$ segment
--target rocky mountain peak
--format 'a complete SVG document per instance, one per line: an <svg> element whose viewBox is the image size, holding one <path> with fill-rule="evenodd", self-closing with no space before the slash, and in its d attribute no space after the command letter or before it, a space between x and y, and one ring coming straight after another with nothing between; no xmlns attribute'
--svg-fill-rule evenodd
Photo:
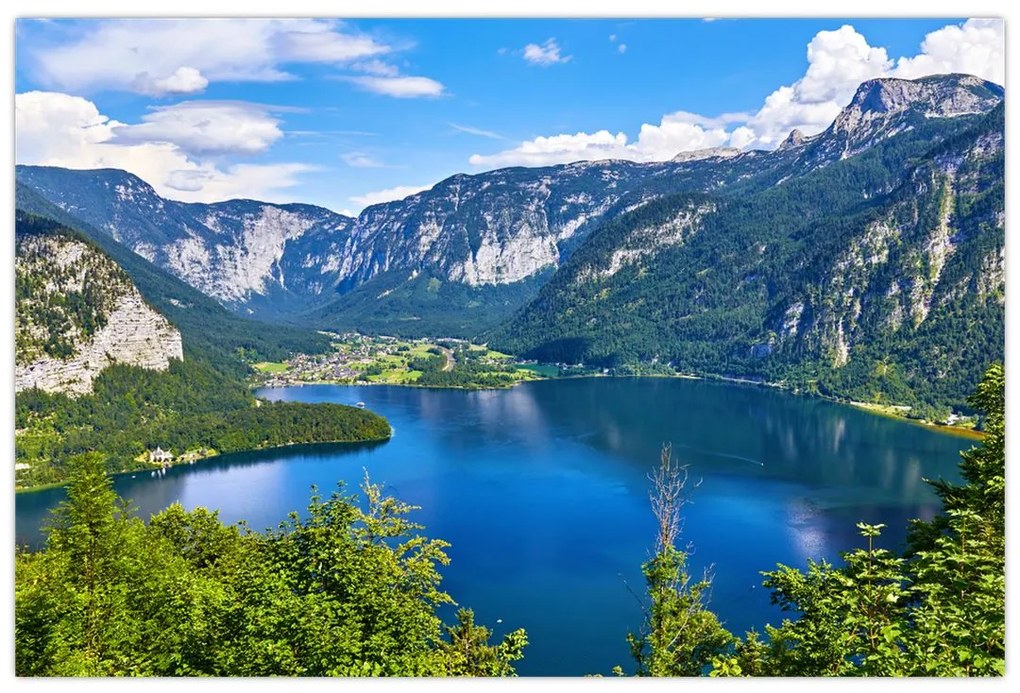
<svg viewBox="0 0 1020 693"><path fill-rule="evenodd" d="M681 152L672 158L672 162L679 163L714 158L731 158L742 153L740 149L729 147L713 147L696 150Z"/></svg>
<svg viewBox="0 0 1020 693"><path fill-rule="evenodd" d="M881 78L865 81L860 85L851 101L832 124L835 132L850 130L861 124L909 111L917 112L926 117L950 117L988 112L1004 98L1004 89L1000 86L971 75L951 74L931 76L914 80L891 78Z"/></svg>
<svg viewBox="0 0 1020 693"><path fill-rule="evenodd" d="M801 145L807 138L801 130L795 128L790 133L786 139L779 145L777 149L782 150L789 149Z"/></svg>

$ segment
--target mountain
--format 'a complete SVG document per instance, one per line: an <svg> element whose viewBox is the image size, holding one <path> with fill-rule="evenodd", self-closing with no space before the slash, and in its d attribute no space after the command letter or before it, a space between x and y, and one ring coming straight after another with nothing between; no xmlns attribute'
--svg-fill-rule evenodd
<svg viewBox="0 0 1020 693"><path fill-rule="evenodd" d="M995 146L966 148L980 127L992 133L1005 96L1002 87L967 75L937 75L916 80L880 79L865 81L827 130L809 137L795 130L775 151L702 150L664 162L597 161L456 175L405 199L366 208L356 220L308 205L279 205L243 200L209 205L183 204L159 198L148 185L124 172L17 167L17 179L59 208L77 216L238 313L309 326L406 335L482 336L511 351L552 359L617 364L670 361L684 369L778 379L873 399L877 396L957 403L972 388L973 364L959 370L960 359L1000 355L1001 305L992 300L1000 292L996 255L1003 225L973 217L975 201L992 205L1001 178ZM974 337L969 357L943 342L950 324L949 305L962 316L986 319L990 331ZM953 156L975 171L965 186L937 157ZM910 356L909 343L929 338L940 356ZM878 291L899 295L901 319L883 314L875 307L895 304ZM871 246L887 248L889 260L859 259ZM954 280L954 300L943 298Z"/></svg>
<svg viewBox="0 0 1020 693"><path fill-rule="evenodd" d="M512 168L475 175L456 175L404 200L368 207L356 220L310 205L277 205L241 199L209 205L180 203L162 198L143 180L119 170L80 171L49 167L17 166L17 180L51 203L107 235L231 309L246 315L335 328L363 327L364 320L378 326L377 314L393 314L387 326L396 332L416 331L416 325L437 320L462 337L495 323L524 303L597 223L669 191L716 186L721 178L735 178L743 169L732 164L720 173L713 169L728 159L755 158L708 151L702 158L657 164L640 164L624 161L587 162L535 169Z"/></svg>
<svg viewBox="0 0 1020 693"><path fill-rule="evenodd" d="M147 304L126 273L108 256L80 235L31 217L19 215L16 221L15 248L15 391L35 388L78 396L90 392L95 378L108 366L120 364L161 371L167 370L172 359L183 360L182 336L167 319Z"/></svg>
<svg viewBox="0 0 1020 693"><path fill-rule="evenodd" d="M777 155L794 156L800 172L768 187L739 183L700 194L688 193L661 198L600 227L514 319L486 335L494 347L546 360L590 363L610 367L639 362L669 363L682 370L776 380L858 399L913 403L918 408L961 406L989 361L1004 357L1004 192L1003 107L1001 88L964 75L918 80L876 80L865 83L829 129L813 138L794 137ZM771 169L771 176L792 167L787 160Z"/></svg>
<svg viewBox="0 0 1020 693"><path fill-rule="evenodd" d="M325 254L331 250L330 240L343 236L352 220L322 208L306 205L277 205L247 200L235 200L209 205L183 203L161 198L145 181L123 171L111 169L81 171L47 167L17 167L18 180L67 213L105 233L154 264L229 307L248 314L277 304L300 306L319 295L324 288L321 278L328 265L328 258L309 254L309 248Z"/></svg>
<svg viewBox="0 0 1020 693"><path fill-rule="evenodd" d="M742 152L721 148L682 153L671 161L644 164L611 160L535 168L509 168L472 175L458 174L403 200L368 207L355 219L309 205L278 205L242 199L209 205L180 203L160 198L148 184L122 170L83 171L19 165L16 178L55 205L108 234L158 266L241 314L330 328L469 336L494 327L527 302L600 224L665 195L681 192L710 192L732 187L746 194L856 154L896 134L923 129L926 122L985 112L1002 99L1002 88L966 75L950 75L916 80L873 80L864 84L827 132L808 139L795 132L776 152Z"/></svg>
<svg viewBox="0 0 1020 693"><path fill-rule="evenodd" d="M52 204L19 181L16 185L15 204L18 211L50 220L51 225L71 229L85 237L120 266L139 290L144 299L171 322L182 333L184 352L189 360L206 360L218 370L240 377L249 370L240 357L241 353L262 360L282 360L295 352L318 353L329 348L328 338L311 330L250 320L229 311L217 302L181 280L156 266L104 233Z"/></svg>

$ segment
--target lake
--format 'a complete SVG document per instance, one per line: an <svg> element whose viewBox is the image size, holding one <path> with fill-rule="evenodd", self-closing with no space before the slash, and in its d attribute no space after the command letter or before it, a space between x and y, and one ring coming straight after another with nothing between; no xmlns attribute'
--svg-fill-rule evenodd
<svg viewBox="0 0 1020 693"><path fill-rule="evenodd" d="M443 588L499 635L524 626L531 641L517 671L522 675L608 674L616 663L632 671L625 635L640 626L643 583L640 567L654 545L655 529L648 499L650 473L658 464L661 445L667 441L691 473L682 542L691 542L695 570L712 569L714 580L710 606L734 633L782 620L782 612L770 604L759 573L781 563L804 568L809 557L838 560L838 553L861 545L855 522L886 523L880 546L902 546L910 517L931 518L939 505L922 477L958 479L958 453L974 442L829 402L751 386L671 378L581 378L527 383L510 390L476 392L393 387L310 386L260 390L265 399L353 404L360 401L390 420L395 436L382 444L313 446L221 456L153 478L148 471L116 477L116 491L132 499L145 517L175 502L218 509L224 522L246 519L254 529L274 527L291 511L305 508L313 483L327 494L342 479L353 489L367 473L393 495L422 508L415 515L428 535L450 541L451 565L443 569ZM18 543L38 543L40 522L64 494L58 489L16 496L16 535Z"/></svg>

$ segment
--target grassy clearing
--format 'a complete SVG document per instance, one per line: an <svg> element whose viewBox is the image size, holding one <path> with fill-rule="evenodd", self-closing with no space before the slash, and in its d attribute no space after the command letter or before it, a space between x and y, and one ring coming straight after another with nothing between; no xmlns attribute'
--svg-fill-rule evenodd
<svg viewBox="0 0 1020 693"><path fill-rule="evenodd" d="M288 369L288 365L280 362L260 362L252 365L257 370L264 373L275 374L286 372Z"/></svg>
<svg viewBox="0 0 1020 693"><path fill-rule="evenodd" d="M547 364L529 364L518 366L518 370L530 371L542 377L557 377L560 370L558 366Z"/></svg>
<svg viewBox="0 0 1020 693"><path fill-rule="evenodd" d="M890 405L853 401L850 405L866 411L932 429L948 434L976 440L980 440L985 437L985 433L974 428L973 421L963 425L948 425L906 417L911 407L900 405Z"/></svg>

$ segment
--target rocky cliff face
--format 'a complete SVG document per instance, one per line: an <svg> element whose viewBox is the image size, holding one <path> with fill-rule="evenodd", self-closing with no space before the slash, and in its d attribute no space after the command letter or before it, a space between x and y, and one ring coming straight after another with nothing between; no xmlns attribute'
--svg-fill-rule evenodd
<svg viewBox="0 0 1020 693"><path fill-rule="evenodd" d="M822 354L837 368L848 365L853 347L873 342L877 335L917 334L930 322L951 313L1004 304L1005 286L1001 270L1005 236L1003 193L1004 138L1002 130L991 125L934 152L932 157L911 170L902 188L895 193L880 214L849 239L822 274L819 293L796 295L786 313L807 311L811 319L795 327L781 329L782 342L798 336L800 347Z"/></svg>
<svg viewBox="0 0 1020 693"><path fill-rule="evenodd" d="M171 359L183 359L182 336L164 317L147 305L129 279L112 260L81 239L50 233L17 237L16 248L16 352L15 391L33 388L75 396L91 392L94 379L107 365L122 364L157 370L167 370Z"/></svg>
<svg viewBox="0 0 1020 693"><path fill-rule="evenodd" d="M952 118L986 113L1003 100L1004 94L1002 87L970 75L943 75L913 80L886 78L870 80L861 84L850 103L845 107L826 131L813 138L796 137L800 133L792 133L787 148L799 138L801 143L813 142L817 145L812 157L823 161L836 157L843 159L861 152L887 138L914 128L923 120Z"/></svg>

